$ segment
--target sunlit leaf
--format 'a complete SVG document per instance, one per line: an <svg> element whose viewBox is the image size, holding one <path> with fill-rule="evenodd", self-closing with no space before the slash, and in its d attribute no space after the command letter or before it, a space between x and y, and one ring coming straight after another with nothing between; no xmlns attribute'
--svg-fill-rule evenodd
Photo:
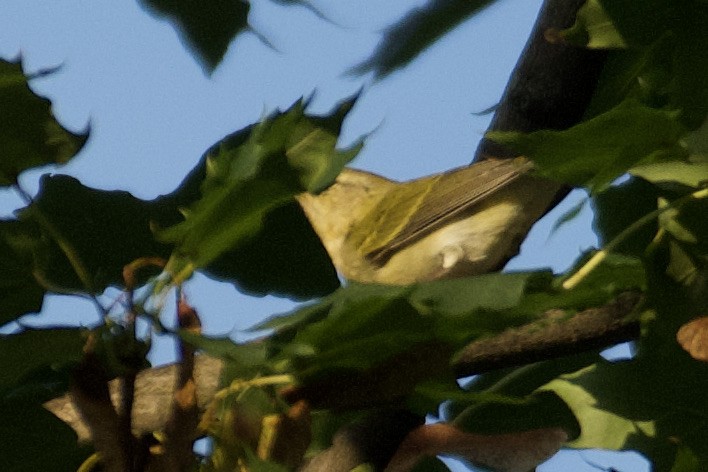
<svg viewBox="0 0 708 472"><path fill-rule="evenodd" d="M10 62L0 60L0 157L0 187L15 184L19 174L25 170L50 164L59 164L67 162L79 152L88 138L88 129L83 133L75 134L62 127L52 113L50 101L37 95L29 88L28 79L23 73L20 61Z"/></svg>
<svg viewBox="0 0 708 472"><path fill-rule="evenodd" d="M574 447L583 448L601 447L606 449L619 450L626 446L632 437L636 435L653 437L656 433L656 426L652 420L636 421L603 408L598 403L598 399L576 382L597 371L599 367L593 366L573 374L566 375L562 379L553 381L544 388L556 393L568 404L580 423L581 429L581 435L571 443Z"/></svg>
<svg viewBox="0 0 708 472"><path fill-rule="evenodd" d="M648 181L656 183L665 183L669 182L676 183L696 188L708 183L708 162L695 162L674 161L670 162L661 162L645 164L632 167L629 172L633 175L640 177Z"/></svg>
<svg viewBox="0 0 708 472"><path fill-rule="evenodd" d="M587 0L585 4L578 10L576 21L572 27L565 30L560 33L563 38L572 43L590 48L625 48L627 44L618 31L613 23L612 18L608 16L600 0Z"/></svg>

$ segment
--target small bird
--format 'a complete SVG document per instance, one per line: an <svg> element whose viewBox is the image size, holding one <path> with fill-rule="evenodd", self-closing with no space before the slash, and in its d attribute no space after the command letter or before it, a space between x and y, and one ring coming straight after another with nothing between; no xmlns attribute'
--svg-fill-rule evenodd
<svg viewBox="0 0 708 472"><path fill-rule="evenodd" d="M499 269L518 251L521 242L534 222L544 214L560 188L559 184L528 174L533 165L527 158L520 157L513 159L487 159L442 173L406 182L396 182L368 172L347 168L340 173L334 184L319 194L304 193L296 197L337 269L346 279L360 282L396 285L408 285L416 282L476 275Z"/></svg>

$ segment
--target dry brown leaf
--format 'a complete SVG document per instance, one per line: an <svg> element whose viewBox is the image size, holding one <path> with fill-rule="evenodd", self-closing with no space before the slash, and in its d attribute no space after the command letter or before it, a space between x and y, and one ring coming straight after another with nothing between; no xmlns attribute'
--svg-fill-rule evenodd
<svg viewBox="0 0 708 472"><path fill-rule="evenodd" d="M547 428L513 433L493 435L483 435L465 432L447 424L440 423L421 426L412 431L403 442L387 467L385 472L408 472L425 456L444 455L456 456L499 472L527 472L556 453L567 439L567 435L561 428Z"/></svg>
<svg viewBox="0 0 708 472"><path fill-rule="evenodd" d="M678 331L676 337L677 341L693 358L704 362L708 362L708 317L699 317L683 325Z"/></svg>

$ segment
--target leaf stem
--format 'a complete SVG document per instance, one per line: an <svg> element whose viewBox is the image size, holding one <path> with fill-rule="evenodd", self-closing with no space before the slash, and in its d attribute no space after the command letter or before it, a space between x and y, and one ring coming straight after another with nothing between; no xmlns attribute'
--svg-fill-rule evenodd
<svg viewBox="0 0 708 472"><path fill-rule="evenodd" d="M678 209L689 201L702 199L708 197L708 188L704 188L682 197L663 207L646 214L624 229L603 248L597 252L579 269L561 284L564 289L569 290L575 287L597 267L606 257L632 234L646 224L657 218L664 212L670 209Z"/></svg>

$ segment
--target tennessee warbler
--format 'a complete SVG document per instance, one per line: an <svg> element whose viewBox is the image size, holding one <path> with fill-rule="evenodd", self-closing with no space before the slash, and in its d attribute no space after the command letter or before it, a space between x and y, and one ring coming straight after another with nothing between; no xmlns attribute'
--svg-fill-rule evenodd
<svg viewBox="0 0 708 472"><path fill-rule="evenodd" d="M334 184L320 194L300 194L298 200L338 271L347 279L362 282L402 285L423 281L480 274L497 269L518 252L521 241L535 221L544 213L559 188L559 184L528 175L533 163L522 157L514 159L488 159L439 174L401 183L367 172L346 168L337 178Z"/></svg>

